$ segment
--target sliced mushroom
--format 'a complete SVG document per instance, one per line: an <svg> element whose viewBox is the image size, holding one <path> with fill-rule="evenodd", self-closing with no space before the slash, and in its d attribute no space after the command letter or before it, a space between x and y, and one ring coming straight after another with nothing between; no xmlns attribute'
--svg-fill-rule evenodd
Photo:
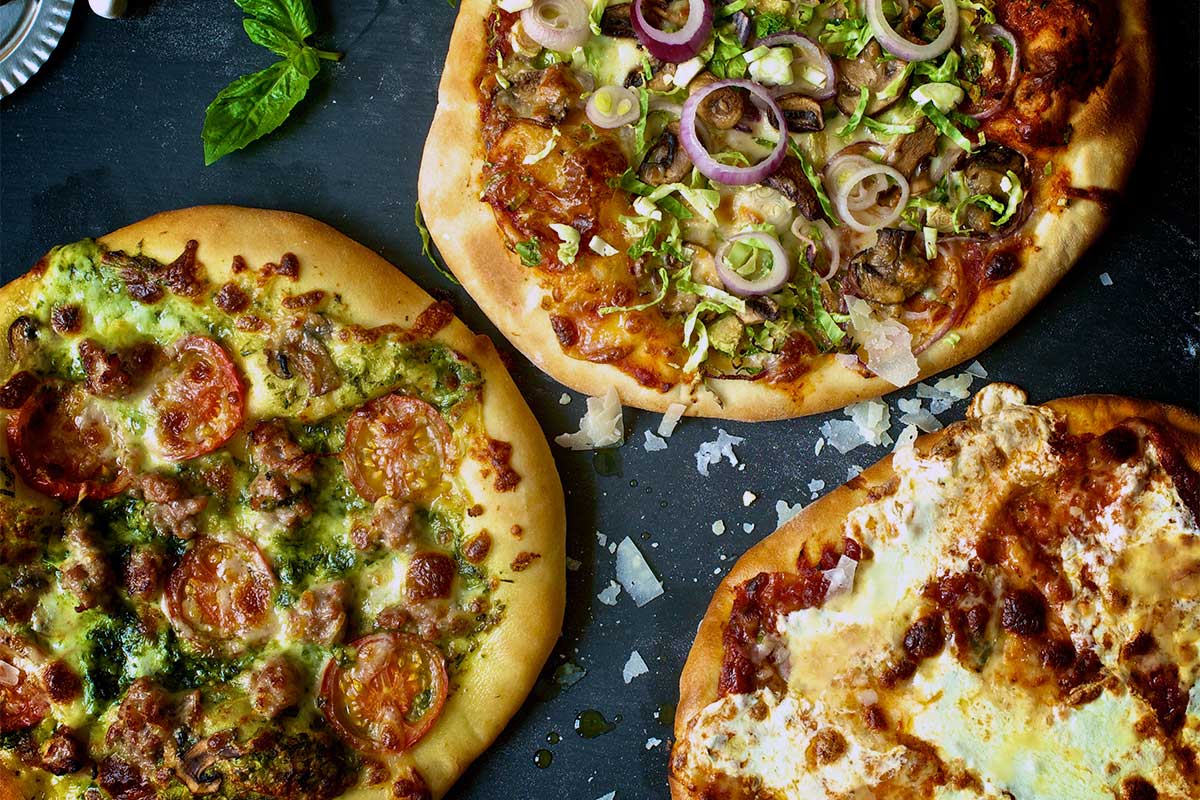
<svg viewBox="0 0 1200 800"><path fill-rule="evenodd" d="M1027 163L1022 155L1002 145L989 142L967 158L962 168L962 174L969 193L987 195L1002 201L1007 200L1008 192L1003 188L1002 183L1010 171L1023 180ZM992 232L996 214L991 210L973 203L964 207L959 215L958 224L975 232L985 234Z"/></svg>
<svg viewBox="0 0 1200 800"><path fill-rule="evenodd" d="M797 210L810 220L815 220L821 217L822 209L815 189L809 182L798 159L789 154L778 169L764 181L763 185L775 190L797 205Z"/></svg>
<svg viewBox="0 0 1200 800"><path fill-rule="evenodd" d="M843 113L851 116L860 100L861 87L865 86L871 91L865 114L873 115L891 106L905 95L904 89L907 84L906 78L888 98L880 97L880 93L900 77L908 63L898 59L883 60L881 50L877 42L871 41L856 60L840 59L837 64L838 78L836 104Z"/></svg>
<svg viewBox="0 0 1200 800"><path fill-rule="evenodd" d="M779 303L769 296L755 296L746 298L745 310L737 313L737 318L747 325L757 324L769 320L773 321L779 318L781 310Z"/></svg>
<svg viewBox="0 0 1200 800"><path fill-rule="evenodd" d="M512 80L509 87L496 92L496 102L512 111L515 115L545 125L559 124L565 118L572 98L579 95L580 87L564 65L555 65L543 70L533 70L522 73Z"/></svg>
<svg viewBox="0 0 1200 800"><path fill-rule="evenodd" d="M814 99L798 93L792 93L777 98L777 102L782 110L788 125L789 132L813 132L823 130L824 126L824 118L820 104Z"/></svg>
<svg viewBox="0 0 1200 800"><path fill-rule="evenodd" d="M39 325L37 321L27 316L22 315L16 318L11 324L8 330L7 337L9 358L17 363L36 349Z"/></svg>
<svg viewBox="0 0 1200 800"><path fill-rule="evenodd" d="M693 165L679 141L680 126L678 121L673 121L666 126L656 142L649 150L639 169L639 177L647 183L657 186L681 181L691 170Z"/></svg>
<svg viewBox="0 0 1200 800"><path fill-rule="evenodd" d="M603 12L600 23L600 30L603 35L614 38L635 38L636 34L633 28L631 20L631 13L632 5L628 3L617 5L610 5Z"/></svg>
<svg viewBox="0 0 1200 800"><path fill-rule="evenodd" d="M888 163L907 177L911 179L919 166L935 153L939 136L937 129L927 120L923 120L914 132L900 137L888 148L885 158Z"/></svg>
<svg viewBox="0 0 1200 800"><path fill-rule="evenodd" d="M875 246L859 252L851 260L850 269L863 297L881 304L900 304L927 286L930 275L930 263L910 249L914 232L897 229L881 229Z"/></svg>
<svg viewBox="0 0 1200 800"><path fill-rule="evenodd" d="M278 377L288 380L298 376L304 379L312 396L321 396L341 386L341 375L319 335L319 327L307 324L289 329L274 348L268 348L264 350L269 370Z"/></svg>
<svg viewBox="0 0 1200 800"><path fill-rule="evenodd" d="M692 244L692 257L690 275L691 280L697 283L722 288L723 284L717 271L713 254L706 249ZM686 314L693 310L699 302L699 298L695 294L678 291L672 287L668 292L661 305L663 311L667 314Z"/></svg>
<svg viewBox="0 0 1200 800"><path fill-rule="evenodd" d="M697 116L707 124L719 130L727 130L733 128L742 118L745 112L745 98L743 90L732 87L726 87L713 92L702 102L697 110ZM694 94L709 85L719 80L712 73L706 71L697 75L688 86L690 94Z"/></svg>
<svg viewBox="0 0 1200 800"><path fill-rule="evenodd" d="M176 774L193 795L211 794L220 790L223 778L219 771L209 770L220 761L241 756L241 751L235 744L232 732L222 732L200 741L185 753L175 766Z"/></svg>

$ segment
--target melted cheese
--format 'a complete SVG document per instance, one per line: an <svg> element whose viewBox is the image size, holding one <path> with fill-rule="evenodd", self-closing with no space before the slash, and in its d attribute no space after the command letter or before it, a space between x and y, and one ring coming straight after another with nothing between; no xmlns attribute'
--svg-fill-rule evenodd
<svg viewBox="0 0 1200 800"><path fill-rule="evenodd" d="M978 672L964 667L948 643L938 656L922 661L912 678L878 694L870 683L926 604L920 591L932 578L965 571L988 519L1014 491L1050 480L1063 465L1052 442L1057 420L1052 410L1024 405L1024 396L991 386L978 396L968 425L950 433L938 452L922 456L909 447L895 456L896 491L849 514L843 532L872 548L874 557L859 564L852 591L830 596L822 607L796 611L778 619L779 642L760 645L759 654L780 663L788 691L781 697L769 688L718 699L697 716L680 746L689 775L725 774L786 798L871 796L869 791L903 786L945 800L1012 797L1022 800L1112 800L1126 775L1148 777L1163 797L1192 796L1176 761L1153 731L1153 709L1115 680L1095 699L1072 708L1003 674L1007 648L1021 645L1013 635L999 635L995 653ZM1196 610L1200 599L1200 532L1150 445L1144 459L1115 468L1116 486L1092 527L1084 526L1094 543L1064 536L1059 554L1075 596L1060 611L1078 645L1097 644L1103 663L1116 670L1120 645L1144 629L1152 632L1192 693L1182 743L1195 747L1200 729ZM807 756L817 729L834 727L846 740L846 754L822 766ZM931 780L907 736L926 742L941 762L946 779ZM864 723L864 706L881 705L888 729L875 732Z"/></svg>

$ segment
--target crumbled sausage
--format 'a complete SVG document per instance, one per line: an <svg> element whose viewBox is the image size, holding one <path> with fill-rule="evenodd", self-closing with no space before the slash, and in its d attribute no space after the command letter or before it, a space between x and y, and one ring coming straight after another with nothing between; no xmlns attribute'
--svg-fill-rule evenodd
<svg viewBox="0 0 1200 800"><path fill-rule="evenodd" d="M422 552L415 555L409 565L406 580L406 594L409 601L418 602L449 597L455 570L454 560L445 554L433 552Z"/></svg>
<svg viewBox="0 0 1200 800"><path fill-rule="evenodd" d="M55 660L45 667L42 673L42 680L48 695L53 702L60 704L65 704L70 702L80 695L82 688L82 683L79 677L68 664L61 660Z"/></svg>
<svg viewBox="0 0 1200 800"><path fill-rule="evenodd" d="M293 608L288 621L289 634L307 642L331 646L341 640L346 626L346 586L342 581L338 581L322 586L314 587L303 592Z"/></svg>
<svg viewBox="0 0 1200 800"><path fill-rule="evenodd" d="M1037 636L1045 630L1046 607L1044 598L1036 590L1022 589L1009 592L1002 598L1001 625L1005 630L1023 636Z"/></svg>
<svg viewBox="0 0 1200 800"><path fill-rule="evenodd" d="M101 606L107 598L111 583L111 576L102 551L97 545L90 529L90 522L86 516L76 513L67 518L63 540L69 553L60 568L60 577L63 587L78 600L76 611L83 611Z"/></svg>
<svg viewBox="0 0 1200 800"><path fill-rule="evenodd" d="M160 593L163 577L163 566L162 559L158 553L145 547L138 547L131 551L126 561L124 571L124 581L126 589L133 598L143 600L152 600Z"/></svg>
<svg viewBox="0 0 1200 800"><path fill-rule="evenodd" d="M934 613L921 617L908 628L903 638L903 646L906 653L913 659L918 661L935 656L942 650L945 642L945 633L941 613Z"/></svg>
<svg viewBox="0 0 1200 800"><path fill-rule="evenodd" d="M414 525L416 508L413 504L399 501L389 496L382 496L375 504L371 520L365 525L356 525L351 531L351 538L357 548L368 552L381 544L393 550L401 548L411 541L416 532Z"/></svg>
<svg viewBox="0 0 1200 800"><path fill-rule="evenodd" d="M255 668L250 674L248 686L251 703L256 712L268 719L272 719L299 702L302 688L300 674L287 658L280 656L269 659Z"/></svg>
<svg viewBox="0 0 1200 800"><path fill-rule="evenodd" d="M163 535L172 536L182 539L189 539L199 531L198 517L207 506L208 499L204 497L189 497L181 483L170 477L150 473L140 477L140 487L147 504L145 510L146 517L156 531Z"/></svg>
<svg viewBox="0 0 1200 800"><path fill-rule="evenodd" d="M86 750L74 736L68 728L59 726L44 744L42 751L42 767L52 774L61 776L76 772L83 768L86 761Z"/></svg>
<svg viewBox="0 0 1200 800"><path fill-rule="evenodd" d="M85 339L80 343L78 348L81 364L85 373L87 391L94 395L108 397L119 397L128 391L132 384L132 377L125 368L119 356L106 350L98 343L90 339Z"/></svg>

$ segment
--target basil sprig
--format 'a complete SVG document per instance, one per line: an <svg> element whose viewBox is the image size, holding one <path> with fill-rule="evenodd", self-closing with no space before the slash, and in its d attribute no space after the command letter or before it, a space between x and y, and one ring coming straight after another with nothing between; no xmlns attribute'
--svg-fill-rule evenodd
<svg viewBox="0 0 1200 800"><path fill-rule="evenodd" d="M304 42L315 30L315 13L310 0L234 0L247 16L242 23L249 39L280 56L281 60L258 72L237 78L217 95L207 108L201 137L206 165L211 165L221 158L274 131L307 93L312 79L319 73L321 60L340 60L341 53L318 50Z"/></svg>

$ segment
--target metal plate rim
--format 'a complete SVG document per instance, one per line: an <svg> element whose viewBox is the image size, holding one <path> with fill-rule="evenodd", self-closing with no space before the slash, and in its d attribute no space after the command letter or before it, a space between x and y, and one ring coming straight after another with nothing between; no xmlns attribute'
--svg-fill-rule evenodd
<svg viewBox="0 0 1200 800"><path fill-rule="evenodd" d="M60 41L72 12L75 0L32 0L37 6L33 17L24 34L6 56L0 59L0 99L10 96L33 77L46 62Z"/></svg>

